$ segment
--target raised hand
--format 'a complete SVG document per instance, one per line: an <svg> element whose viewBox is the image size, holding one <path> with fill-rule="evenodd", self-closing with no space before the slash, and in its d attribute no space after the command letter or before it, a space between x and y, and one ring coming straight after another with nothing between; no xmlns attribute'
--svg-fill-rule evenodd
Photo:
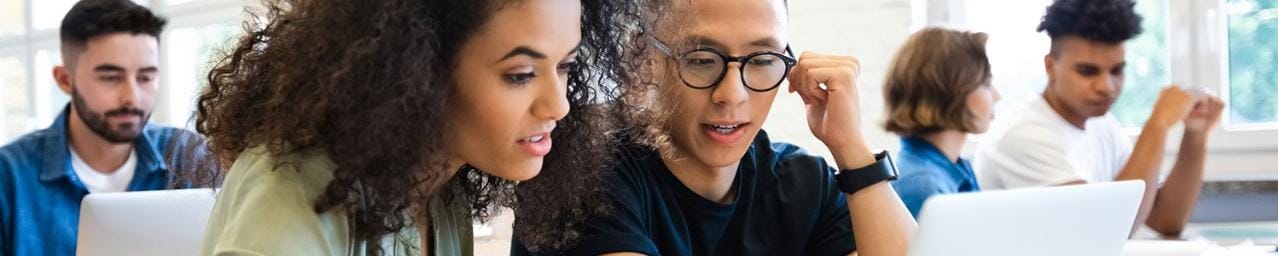
<svg viewBox="0 0 1278 256"><path fill-rule="evenodd" d="M860 72L860 62L854 57L805 52L800 57L797 64L789 73L790 84L789 91L799 94L805 103L809 128L813 135L822 141L832 152L851 151L860 154L862 150L868 156L868 147L860 130L861 120L857 83Z"/></svg>
<svg viewBox="0 0 1278 256"><path fill-rule="evenodd" d="M1184 121L1186 132L1208 133L1215 128L1219 121L1224 108L1224 104L1222 100L1217 97L1207 94L1203 94L1197 104L1196 103Z"/></svg>
<svg viewBox="0 0 1278 256"><path fill-rule="evenodd" d="M1197 93L1191 92L1175 85L1171 85L1164 88L1160 93L1154 105L1153 111L1149 119L1149 125L1154 125L1160 128L1166 129L1185 119L1196 106L1203 96Z"/></svg>

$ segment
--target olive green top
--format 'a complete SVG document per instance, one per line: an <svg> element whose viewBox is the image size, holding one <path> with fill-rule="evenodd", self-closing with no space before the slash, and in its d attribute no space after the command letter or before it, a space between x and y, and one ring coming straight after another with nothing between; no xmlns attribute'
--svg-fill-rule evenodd
<svg viewBox="0 0 1278 256"><path fill-rule="evenodd" d="M241 153L225 178L223 187L219 192L203 241L200 255L364 255L367 244L352 244L349 231L350 227L346 213L338 207L321 213L315 213L313 203L321 196L332 179L336 166L322 150L312 150L283 156L287 161L278 162L260 146ZM473 255L471 228L467 207L449 207L439 203L431 203L434 255ZM414 228L406 228L399 233L386 236L380 243L385 255L420 255L421 238Z"/></svg>

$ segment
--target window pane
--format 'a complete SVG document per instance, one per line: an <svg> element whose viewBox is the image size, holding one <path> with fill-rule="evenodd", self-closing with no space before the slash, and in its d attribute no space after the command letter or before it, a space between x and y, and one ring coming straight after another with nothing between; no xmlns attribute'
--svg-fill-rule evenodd
<svg viewBox="0 0 1278 256"><path fill-rule="evenodd" d="M25 9L24 0L0 0L0 37L5 36L22 34L24 30Z"/></svg>
<svg viewBox="0 0 1278 256"><path fill-rule="evenodd" d="M62 19L66 14L69 9L73 6L76 0L39 0L32 1L33 23L34 30L55 29L59 27Z"/></svg>
<svg viewBox="0 0 1278 256"><path fill-rule="evenodd" d="M1273 127L1278 124L1278 78L1274 67L1278 66L1278 0L1229 0L1227 4L1228 18L1229 73L1228 78L1229 126L1262 126Z"/></svg>
<svg viewBox="0 0 1278 256"><path fill-rule="evenodd" d="M1142 25L1144 33L1126 43L1126 61L1125 80L1120 97L1110 110L1124 127L1141 127L1152 112L1153 105L1161 89L1170 83L1169 77L1167 73L1169 66L1167 45L1165 41L1166 27L1166 1L1137 1L1136 10L1143 18Z"/></svg>
<svg viewBox="0 0 1278 256"><path fill-rule="evenodd" d="M5 143L20 136L32 128L31 119L29 88L27 76L27 70L19 56L9 56L0 56L0 91L4 92L0 97L0 143Z"/></svg>
<svg viewBox="0 0 1278 256"><path fill-rule="evenodd" d="M1045 9L1051 2L1050 0L1022 0L1014 1L992 0L967 0L964 6L964 17L963 22L967 29L987 33L989 37L986 48L991 50L987 51L993 77L991 83L1004 98L997 105L997 111L1002 112L1018 105L1031 97L1037 97L1046 86L1047 80L1043 64L1043 56L1049 52L1050 40L1044 33L1035 32Z"/></svg>
<svg viewBox="0 0 1278 256"><path fill-rule="evenodd" d="M32 0L33 22L34 30L56 29L60 26L62 20L70 9L78 0ZM147 0L134 0L132 1L140 5L147 6Z"/></svg>
<svg viewBox="0 0 1278 256"><path fill-rule="evenodd" d="M60 113L70 100L69 96L61 91L52 77L52 68L57 65L61 65L62 62L59 49L41 49L36 51L34 62L34 74L44 74L43 76L39 76L32 79L35 83L35 87L31 88L35 91L35 125L38 127L44 127L50 125L56 116Z"/></svg>
<svg viewBox="0 0 1278 256"><path fill-rule="evenodd" d="M219 23L205 26L176 28L166 34L165 45L169 82L165 85L168 92L164 101L170 103L165 108L167 120L156 120L160 122L181 127L186 127L193 113L194 100L197 92L206 84L205 78L213 63L224 48L228 47L241 32L237 23Z"/></svg>

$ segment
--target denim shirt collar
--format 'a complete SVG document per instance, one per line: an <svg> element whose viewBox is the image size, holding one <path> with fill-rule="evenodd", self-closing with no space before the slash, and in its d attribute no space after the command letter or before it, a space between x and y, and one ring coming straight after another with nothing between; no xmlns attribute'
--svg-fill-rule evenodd
<svg viewBox="0 0 1278 256"><path fill-rule="evenodd" d="M974 181L974 175L971 169L970 164L966 159L958 158L957 162L951 162L947 156L938 148L930 142L921 138L908 136L901 137L902 152L914 152L921 158L936 166L943 167L950 176L961 184L966 181Z"/></svg>
<svg viewBox="0 0 1278 256"><path fill-rule="evenodd" d="M70 176L74 172L70 167L70 157L68 135L68 118L70 118L70 105L68 104L55 119L52 125L45 130L41 140L43 151L43 162L41 168L40 180L46 182ZM155 148L154 139L150 136L151 124L143 127L134 143L134 153L138 154L137 171L151 173L165 171L167 167L159 150Z"/></svg>

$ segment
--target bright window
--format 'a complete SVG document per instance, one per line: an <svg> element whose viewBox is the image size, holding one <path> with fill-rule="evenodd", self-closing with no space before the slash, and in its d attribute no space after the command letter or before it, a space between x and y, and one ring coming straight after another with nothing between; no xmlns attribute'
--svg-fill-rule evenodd
<svg viewBox="0 0 1278 256"><path fill-rule="evenodd" d="M0 37L5 36L22 34L24 32L25 6L25 0L0 0Z"/></svg>
<svg viewBox="0 0 1278 256"><path fill-rule="evenodd" d="M1229 0L1226 4L1228 40L1228 57L1227 98L1229 106L1227 124L1230 128L1251 129L1278 128L1278 62L1278 0Z"/></svg>
<svg viewBox="0 0 1278 256"><path fill-rule="evenodd" d="M33 17L33 26L35 30L56 29L60 27L62 19L71 8L79 0L30 0L32 4ZM145 0L132 0L137 4L145 6L149 3ZM14 0L3 0L6 1L16 1Z"/></svg>
<svg viewBox="0 0 1278 256"><path fill-rule="evenodd" d="M35 83L32 89L35 93L35 101L31 103L35 105L35 123L31 124L37 129L41 129L47 127L67 104L71 101L69 95L62 92L53 78L52 74L52 70L55 66L63 64L59 48L55 48L40 49L35 52L33 75L31 81Z"/></svg>
<svg viewBox="0 0 1278 256"><path fill-rule="evenodd" d="M0 55L0 91L4 92L0 97L0 133L0 143L7 143L6 137L14 137L28 130L28 122L30 110L28 83L27 73L21 57L17 55Z"/></svg>
<svg viewBox="0 0 1278 256"><path fill-rule="evenodd" d="M32 3L32 12L33 27L35 30L56 29L61 25L61 20L75 3L77 0L35 0L30 2Z"/></svg>
<svg viewBox="0 0 1278 256"><path fill-rule="evenodd" d="M1166 1L1137 1L1136 10L1143 18L1142 25L1144 33L1126 43L1126 60L1125 81L1120 97L1110 110L1124 127L1141 127L1150 116L1155 101L1161 89L1170 83L1168 72L1170 65L1168 58L1168 47L1166 41Z"/></svg>
<svg viewBox="0 0 1278 256"><path fill-rule="evenodd" d="M194 101L197 92L207 84L206 76L219 55L220 50L230 46L234 38L241 34L240 27L233 23L217 23L208 25L189 27L175 28L166 35L165 43L166 61L168 93L163 95L170 104L163 110L168 112L167 124L180 127L187 127L188 122L193 121Z"/></svg>
<svg viewBox="0 0 1278 256"><path fill-rule="evenodd" d="M1038 97L1047 83L1047 79L1042 58L1048 53L1050 46L1049 37L1035 31L1049 1L1045 0L1004 1L992 0L969 0L961 7L965 18L953 21L964 28L989 34L987 49L998 49L986 51L992 65L992 83L999 91L1003 98L998 105L999 111L1004 111L1008 108L1014 107L1030 97Z"/></svg>

